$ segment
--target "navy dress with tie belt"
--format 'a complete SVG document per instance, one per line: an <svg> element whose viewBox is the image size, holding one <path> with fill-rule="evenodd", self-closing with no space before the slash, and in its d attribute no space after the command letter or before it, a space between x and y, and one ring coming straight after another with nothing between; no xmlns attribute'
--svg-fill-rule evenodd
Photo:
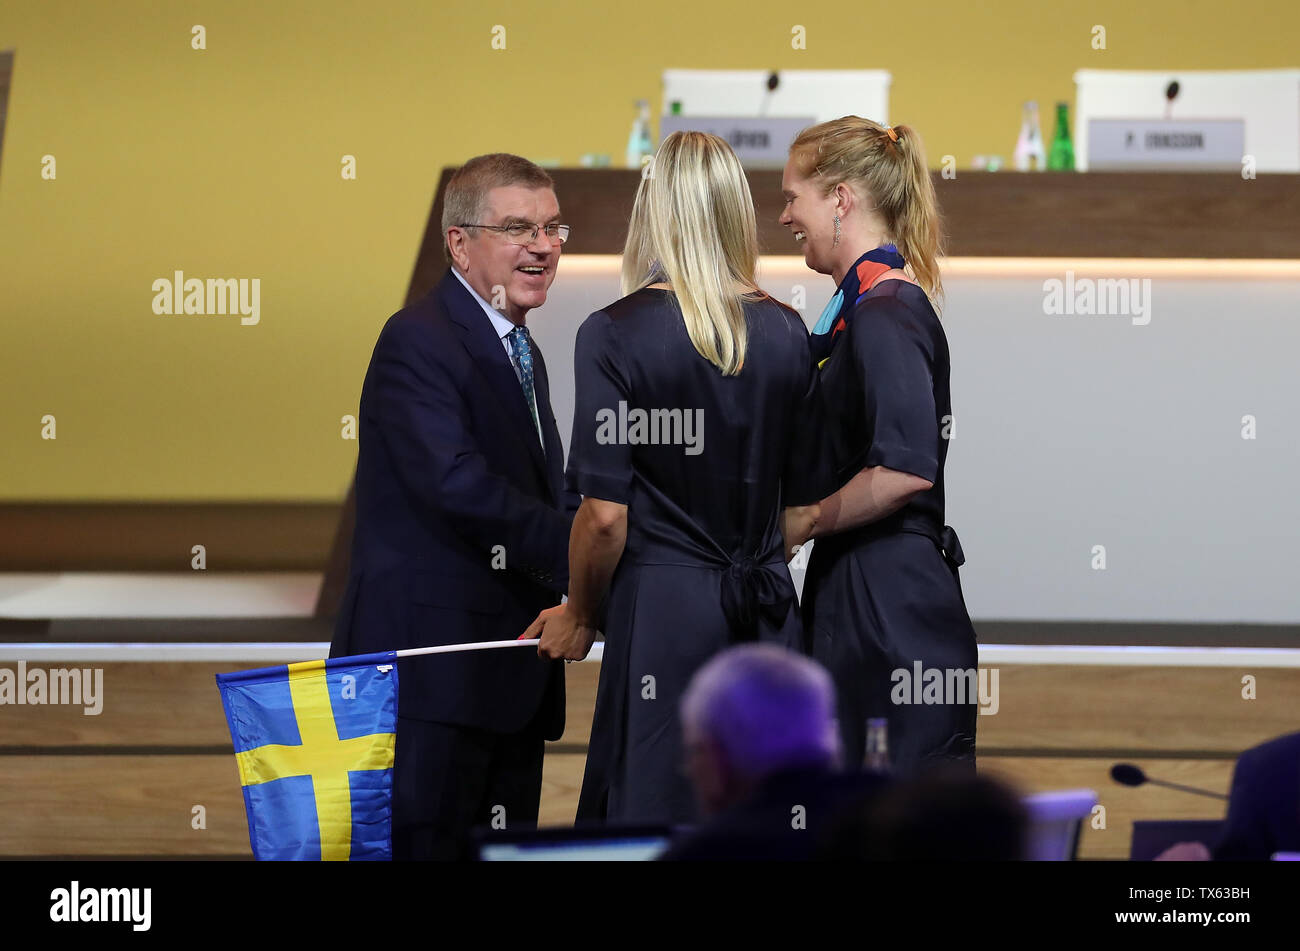
<svg viewBox="0 0 1300 951"><path fill-rule="evenodd" d="M948 345L940 322L923 290L909 281L881 280L860 298L852 285L844 323L821 367L827 438L836 472L835 485L842 485L863 469L880 466L920 476L934 484L886 519L815 540L803 588L803 610L812 655L832 672L837 689L840 731L848 767L864 763L867 719L886 717L891 766L902 773L937 759L973 769L978 706L966 679L961 693L923 695L914 682L938 675L956 687L960 672L978 669L977 638L964 604L957 571L964 559L955 532L944 524L944 465L949 444L944 431L951 423Z"/></svg>
<svg viewBox="0 0 1300 951"><path fill-rule="evenodd" d="M657 823L694 822L697 808L684 768L678 705L693 674L716 653L734 643L759 640L801 650L803 631L783 550L779 518L783 507L819 501L830 484L814 460L821 444L819 386L805 327L796 312L770 299L745 302L749 346L741 372L728 378L694 349L672 291L646 287L591 315L580 328L575 345L576 404L568 471L569 486L582 494L628 505L626 545L606 598L605 647L578 819ZM685 429L663 428L674 411L700 425L688 444ZM636 409L660 421L659 427L634 429Z"/></svg>

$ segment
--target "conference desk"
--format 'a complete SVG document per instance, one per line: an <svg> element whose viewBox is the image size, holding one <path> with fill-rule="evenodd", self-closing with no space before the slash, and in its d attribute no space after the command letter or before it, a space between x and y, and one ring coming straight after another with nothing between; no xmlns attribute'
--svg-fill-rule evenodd
<svg viewBox="0 0 1300 951"><path fill-rule="evenodd" d="M1265 174L1249 180L1227 173L1129 173L989 172L957 170L953 178L931 173L951 257L1171 258L1300 259L1300 174ZM564 254L621 254L640 172L626 169L550 169L565 221L574 228ZM761 254L801 254L778 220L783 205L780 170L751 170L747 174L756 209ZM442 171L407 300L413 302L434 286L443 269L441 218L443 194L454 167Z"/></svg>

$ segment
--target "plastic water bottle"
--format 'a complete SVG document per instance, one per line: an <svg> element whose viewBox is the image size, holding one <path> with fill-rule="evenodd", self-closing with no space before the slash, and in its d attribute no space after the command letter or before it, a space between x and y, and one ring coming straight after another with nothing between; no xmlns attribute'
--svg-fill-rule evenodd
<svg viewBox="0 0 1300 951"><path fill-rule="evenodd" d="M650 132L650 109L648 100L638 100L636 104L638 108L638 114L632 125L627 144L626 163L628 168L641 169L644 156L653 156L654 148Z"/></svg>
<svg viewBox="0 0 1300 951"><path fill-rule="evenodd" d="M1024 103L1021 128L1014 154L1014 162L1017 171L1043 170L1045 165L1045 154L1039 120L1038 107L1035 100Z"/></svg>

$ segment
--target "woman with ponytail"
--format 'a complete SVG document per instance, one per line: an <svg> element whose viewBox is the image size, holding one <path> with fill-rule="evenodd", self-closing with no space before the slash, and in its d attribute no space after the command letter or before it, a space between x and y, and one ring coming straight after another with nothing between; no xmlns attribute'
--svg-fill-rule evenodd
<svg viewBox="0 0 1300 951"><path fill-rule="evenodd" d="M838 692L840 729L848 766L864 763L868 718L887 718L889 759L893 769L907 773L929 760L954 760L974 768L977 695L974 689L956 696L945 693L956 684L973 686L978 664L975 633L964 605L957 570L964 560L955 532L944 524L944 469L951 423L948 345L936 311L943 293L938 266L942 238L934 194L920 137L908 126L887 127L859 117L846 117L805 129L792 144L782 183L785 207L780 219L802 248L807 266L834 279L837 289L813 333L813 351L825 400L827 440L838 491L822 501L803 593L804 617L812 654L832 671Z"/></svg>

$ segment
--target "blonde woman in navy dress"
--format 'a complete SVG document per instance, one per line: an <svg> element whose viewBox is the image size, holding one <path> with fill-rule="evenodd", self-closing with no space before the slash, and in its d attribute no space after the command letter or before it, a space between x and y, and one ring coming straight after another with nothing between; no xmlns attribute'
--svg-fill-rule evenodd
<svg viewBox="0 0 1300 951"><path fill-rule="evenodd" d="M588 317L575 342L575 414L568 466L569 484L585 497L574 521L570 543L570 585L567 605L544 612L524 636L541 636L540 655L582 659L593 644L601 602L608 596L605 644L587 763L578 810L578 820L685 823L696 819L696 804L686 773L678 706L693 674L718 652L737 642L762 641L802 650L803 629L787 564L794 546L806 540L818 500L833 487L806 462L819 446L819 398L807 331L797 312L769 297L756 285L757 231L752 196L738 159L724 140L701 132L674 133L663 142L637 192L623 259L623 297ZM676 413L693 428L689 439L665 439L634 427L657 414L662 421ZM772 755L780 755L783 737L771 737Z"/></svg>
<svg viewBox="0 0 1300 951"><path fill-rule="evenodd" d="M846 117L805 129L792 144L782 183L785 206L780 220L801 246L809 268L832 277L837 289L812 336L827 412L827 437L839 490L822 502L803 592L804 615L813 655L831 670L838 691L841 736L848 766L864 762L867 719L886 717L891 766L905 772L936 758L974 767L977 704L946 695L940 703L909 703L919 661L923 679L937 669L945 685L956 680L948 672L977 670L976 636L964 604L957 571L963 560L960 545L944 517L944 471L951 418L948 345L934 305L943 294L939 271L940 233L936 203L922 143L908 126L887 127L859 117Z"/></svg>

